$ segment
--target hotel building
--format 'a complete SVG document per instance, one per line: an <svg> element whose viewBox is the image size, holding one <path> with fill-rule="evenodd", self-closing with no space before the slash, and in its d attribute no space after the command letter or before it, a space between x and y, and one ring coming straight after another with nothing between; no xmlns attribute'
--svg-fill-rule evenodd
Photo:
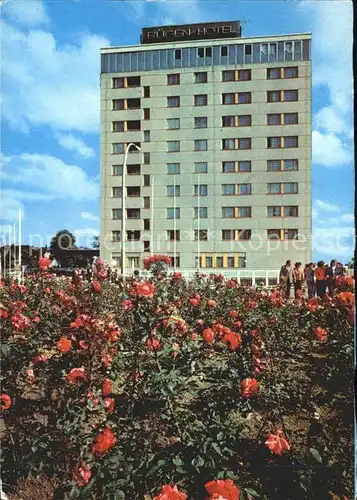
<svg viewBox="0 0 357 500"><path fill-rule="evenodd" d="M143 29L140 45L101 49L101 258L114 267L121 267L121 246L124 239L126 268L142 268L144 258L153 253L170 254L174 268L187 270L199 268L221 273L224 269L277 270L288 258L305 263L311 261L311 35L306 33L242 38L239 22L228 22ZM126 149L130 143L136 144L128 150L123 193L123 168ZM123 196L125 200L124 215L122 209Z"/></svg>

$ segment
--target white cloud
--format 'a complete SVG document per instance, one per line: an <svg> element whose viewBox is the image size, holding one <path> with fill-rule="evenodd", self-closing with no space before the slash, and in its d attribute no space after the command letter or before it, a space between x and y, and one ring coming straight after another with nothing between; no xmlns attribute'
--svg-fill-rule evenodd
<svg viewBox="0 0 357 500"><path fill-rule="evenodd" d="M198 0L153 0L135 1L131 0L123 2L130 10L129 19L135 18L138 23L141 23L148 18L151 18L150 25L160 26L177 24L194 23L207 21L217 19L217 14L213 9L203 9L204 4Z"/></svg>
<svg viewBox="0 0 357 500"><path fill-rule="evenodd" d="M333 133L325 133L315 130L312 133L312 153L313 163L326 167L333 168L348 164L352 161L352 152L343 140Z"/></svg>
<svg viewBox="0 0 357 500"><path fill-rule="evenodd" d="M313 204L315 209L317 210L321 210L327 212L335 212L340 210L340 208L336 205L322 200L316 199Z"/></svg>
<svg viewBox="0 0 357 500"><path fill-rule="evenodd" d="M337 167L352 162L352 144L351 140L352 118L352 21L352 2L344 1L326 1L318 0L300 2L297 7L312 20L313 26L312 54L313 66L312 74L315 94L319 93L319 87L327 85L329 92L329 102L317 112L313 118L314 131L313 136L313 162L325 167Z"/></svg>
<svg viewBox="0 0 357 500"><path fill-rule="evenodd" d="M24 154L11 157L11 161L7 163L3 177L9 184L13 183L19 186L24 185L27 190L15 192L17 196L24 200L29 197L47 199L93 200L98 197L99 191L98 183L89 178L85 171L76 165L70 165L55 157L49 155L31 154Z"/></svg>
<svg viewBox="0 0 357 500"><path fill-rule="evenodd" d="M36 26L49 23L49 21L43 2L40 0L10 0L3 3L2 8L4 16L9 18L16 23L20 25L29 26Z"/></svg>
<svg viewBox="0 0 357 500"><path fill-rule="evenodd" d="M70 134L62 134L60 133L55 135L61 147L70 151L72 151L78 155L86 159L91 158L96 156L95 150L87 145L86 145L84 141Z"/></svg>
<svg viewBox="0 0 357 500"><path fill-rule="evenodd" d="M84 35L70 44L63 45L59 44L52 33L40 30L23 31L2 21L1 25L2 33L2 110L4 119L15 128L25 131L32 125L47 125L58 131L98 132L100 104L99 94L100 48L111 44L105 37L90 34Z"/></svg>
<svg viewBox="0 0 357 500"><path fill-rule="evenodd" d="M7 221L17 221L19 216L19 208L22 212L22 219L24 216L24 211L22 202L20 196L12 196L15 194L2 189L1 194L0 209L1 215L0 219Z"/></svg>
<svg viewBox="0 0 357 500"><path fill-rule="evenodd" d="M82 212L80 216L81 216L82 219L87 220L95 221L99 220L99 217L96 215L86 212Z"/></svg>

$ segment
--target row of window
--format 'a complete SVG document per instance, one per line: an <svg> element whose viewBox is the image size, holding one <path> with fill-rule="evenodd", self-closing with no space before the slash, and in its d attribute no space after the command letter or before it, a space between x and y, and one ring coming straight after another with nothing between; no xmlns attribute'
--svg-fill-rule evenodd
<svg viewBox="0 0 357 500"><path fill-rule="evenodd" d="M252 230L228 229L221 230L222 241L250 241L252 234ZM298 239L298 229L267 229L266 232L267 239L272 240L294 240ZM193 241L209 241L209 231L206 229L195 229L193 232ZM141 241L141 230L126 230L126 241ZM167 230L167 241L180 241L180 231L174 230ZM121 230L114 230L112 233L112 241L117 242L121 241ZM212 235L212 239L216 239L216 235Z"/></svg>
<svg viewBox="0 0 357 500"><path fill-rule="evenodd" d="M289 102L298 101L298 90L294 89L290 89L286 90L275 90L266 92L266 102L270 103L279 102ZM246 104L252 104L252 92L230 92L221 94L221 105ZM130 98L126 99L112 99L112 109L116 111L120 110L141 109L141 98ZM193 106L208 106L208 94L195 94L193 97ZM167 108L175 108L180 107L180 96L167 96Z"/></svg>
<svg viewBox="0 0 357 500"><path fill-rule="evenodd" d="M267 217L277 217L281 218L294 217L298 217L298 206L267 206ZM194 207L194 211L193 218L208 219L208 211L207 207ZM126 210L126 219L141 219L141 208L131 208ZM112 220L122 220L122 209L116 208L112 210ZM149 231L150 227L150 223L149 219L144 219L144 229ZM242 207L245 209L246 207Z"/></svg>
<svg viewBox="0 0 357 500"><path fill-rule="evenodd" d="M291 125L298 124L298 113L273 113L267 114L266 125ZM252 115L229 115L227 116L222 116L221 127L239 127L252 126ZM141 120L128 120L126 121L112 121L112 131L116 132L141 131ZM193 117L194 129L204 129L208 127L208 117ZM176 130L180 129L180 118L169 118L167 121L167 130ZM145 130L144 133L144 142L150 142L150 131Z"/></svg>
<svg viewBox="0 0 357 500"><path fill-rule="evenodd" d="M293 148L298 148L298 136L275 136L273 137L268 137L266 145L268 149ZM227 139L222 139L221 144L221 150L248 150L252 149L252 138L231 138ZM208 139L197 139L193 141L194 145L193 151L208 151ZM112 143L112 150L113 154L124 154L126 150L128 143ZM180 141L167 141L167 153L180 152ZM136 143L139 147L140 147L140 143Z"/></svg>
<svg viewBox="0 0 357 500"><path fill-rule="evenodd" d="M298 170L298 159L287 159L285 160L267 160L267 172L289 172ZM221 163L221 173L246 173L252 171L251 165L251 161L225 161ZM194 162L193 169L193 173L202 174L208 173L208 162ZM168 163L166 173L169 175L180 175L181 169L180 163ZM127 165L127 175L141 175L141 164L133 164L131 165ZM113 176L122 176L123 170L123 165L112 165L112 172ZM144 185L150 185L150 179L147 184L144 177Z"/></svg>
<svg viewBox="0 0 357 500"><path fill-rule="evenodd" d="M267 79L285 79L298 78L298 67L286 67L284 68L279 67L275 68L267 68ZM244 69L240 70L222 70L222 82L248 81L252 80L251 69ZM112 80L112 88L135 88L141 86L141 80L140 76L133 76L129 77L114 77ZM194 83L208 83L208 72L195 72L193 75L193 79ZM167 74L167 85L180 85L180 73ZM150 96L150 91L146 91L149 95L145 97ZM204 50L203 48L198 50Z"/></svg>

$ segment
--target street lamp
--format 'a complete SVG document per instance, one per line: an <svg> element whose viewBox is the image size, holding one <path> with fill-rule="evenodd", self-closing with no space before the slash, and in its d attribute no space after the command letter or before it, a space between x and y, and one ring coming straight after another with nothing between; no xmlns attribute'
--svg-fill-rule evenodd
<svg viewBox="0 0 357 500"><path fill-rule="evenodd" d="M127 158L130 148L132 147L136 148L139 152L142 151L140 147L133 143L129 143L126 148L124 159L122 175L122 212L121 245L121 272L124 277L125 271L125 257L126 259L125 250L125 179L127 164Z"/></svg>

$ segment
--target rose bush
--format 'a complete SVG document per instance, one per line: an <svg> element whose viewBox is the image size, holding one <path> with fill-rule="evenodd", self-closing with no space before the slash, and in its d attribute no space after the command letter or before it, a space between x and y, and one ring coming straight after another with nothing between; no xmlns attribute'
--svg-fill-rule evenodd
<svg viewBox="0 0 357 500"><path fill-rule="evenodd" d="M156 273L148 280L112 278L99 261L92 283L77 275L74 280L54 278L43 268L38 275L26 278L21 285L5 280L0 290L0 311L2 335L1 408L5 427L2 431L2 478L5 490L11 492L16 482L31 475L42 475L52 479L57 498L72 499L201 499L206 498L288 500L337 497L353 497L353 336L351 295L352 283L341 282L334 299L300 299L288 304L278 291L254 291L220 275L200 276L187 282L177 273L170 275Z"/></svg>

